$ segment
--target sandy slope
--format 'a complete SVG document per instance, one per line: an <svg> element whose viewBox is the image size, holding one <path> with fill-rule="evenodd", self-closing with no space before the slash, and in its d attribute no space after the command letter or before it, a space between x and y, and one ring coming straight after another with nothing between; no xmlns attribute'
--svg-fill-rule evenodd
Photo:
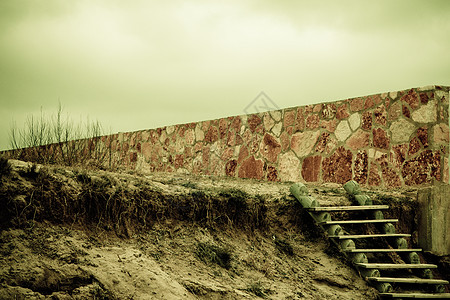
<svg viewBox="0 0 450 300"><path fill-rule="evenodd" d="M165 217L149 219L153 222L140 227L131 221L121 230L100 221L86 223L77 218L73 223L54 220L48 221L43 212L35 213L35 219L28 217L27 222L4 224L0 236L0 299L260 299L377 299L374 289L368 286L353 269L343 262L343 258L315 227L310 224L309 216L304 214L289 194L289 184L197 177L173 174L136 175L101 172L94 172L82 176L114 178L115 186L121 185L131 190L142 188L156 189L166 197L176 194L178 199L195 191L207 191L212 199L227 189L240 189L250 196L260 195L258 199L263 199L266 210L260 225L240 224L230 216L228 221L218 222L223 217L215 211L216 222ZM33 200L29 195L37 185L46 182L27 175L27 166L18 164L12 174L1 179L3 189L20 191L8 202L2 201L3 210L7 208L3 205L31 205ZM75 197L84 191L73 170L49 168L45 176L51 176L53 186L57 181ZM343 192L336 186L309 187L313 194L322 202L344 204L348 202ZM229 266L223 267L201 256L198 245L209 245L225 250L230 256Z"/></svg>

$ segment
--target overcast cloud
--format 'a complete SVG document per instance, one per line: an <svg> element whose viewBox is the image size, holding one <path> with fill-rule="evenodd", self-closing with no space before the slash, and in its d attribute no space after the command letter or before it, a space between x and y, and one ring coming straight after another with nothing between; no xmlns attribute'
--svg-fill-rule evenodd
<svg viewBox="0 0 450 300"><path fill-rule="evenodd" d="M238 1L154 1L134 0L44 1L0 0L0 149L9 148L8 133L13 119L21 126L28 114L39 114L41 108L48 114L56 112L59 102L72 118L88 117L99 120L111 132L131 131L242 114L244 109L262 90L281 108L309 104L433 84L450 85L450 1Z"/></svg>

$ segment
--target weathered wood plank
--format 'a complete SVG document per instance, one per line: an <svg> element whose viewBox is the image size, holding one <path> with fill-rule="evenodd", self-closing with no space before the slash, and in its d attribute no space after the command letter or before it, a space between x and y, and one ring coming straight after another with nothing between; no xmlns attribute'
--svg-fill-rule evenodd
<svg viewBox="0 0 450 300"><path fill-rule="evenodd" d="M344 224L357 224L376 223L381 223L398 222L398 219L372 219L368 220L347 220L327 221L321 222L319 223L325 225Z"/></svg>
<svg viewBox="0 0 450 300"><path fill-rule="evenodd" d="M359 267L366 268L388 269L428 269L426 268L432 269L436 269L438 265L430 264L399 264L379 263L356 263L355 265Z"/></svg>
<svg viewBox="0 0 450 300"><path fill-rule="evenodd" d="M313 207L307 208L307 210L312 211L353 211L370 210L374 210L387 209L390 207L387 205L368 205L364 206L339 206Z"/></svg>
<svg viewBox="0 0 450 300"><path fill-rule="evenodd" d="M450 293L436 293L432 294L416 293L380 293L380 295L384 297L395 298L402 298L400 299L407 298L430 299L450 299Z"/></svg>
<svg viewBox="0 0 450 300"><path fill-rule="evenodd" d="M420 252L423 250L421 249L346 249L345 252L358 253L369 253L376 252L374 253L391 252Z"/></svg>
<svg viewBox="0 0 450 300"><path fill-rule="evenodd" d="M328 236L329 238L346 239L351 239L370 238L389 237L409 237L412 235L410 234L367 234L365 235L338 235Z"/></svg>
<svg viewBox="0 0 450 300"><path fill-rule="evenodd" d="M449 284L449 282L445 280L433 279L412 278L403 278L383 277L368 277L367 279L371 281L379 282L400 283L404 283L425 284Z"/></svg>

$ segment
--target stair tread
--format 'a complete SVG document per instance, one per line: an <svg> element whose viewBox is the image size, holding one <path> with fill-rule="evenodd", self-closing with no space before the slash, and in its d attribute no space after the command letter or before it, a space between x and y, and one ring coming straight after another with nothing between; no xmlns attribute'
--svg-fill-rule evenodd
<svg viewBox="0 0 450 300"><path fill-rule="evenodd" d="M449 282L445 280L436 279L432 279L412 278L404 278L384 277L368 277L367 279L372 281L381 282L403 283L407 283L426 284L449 284Z"/></svg>
<svg viewBox="0 0 450 300"><path fill-rule="evenodd" d="M329 238L346 239L350 239L367 238L386 237L409 237L412 235L410 234L365 234L363 235L332 235L328 236Z"/></svg>
<svg viewBox="0 0 450 300"><path fill-rule="evenodd" d="M307 208L307 210L312 211L341 211L362 210L372 210L387 209L390 207L387 205L369 205L365 206L335 206L315 207Z"/></svg>
<svg viewBox="0 0 450 300"><path fill-rule="evenodd" d="M437 268L437 265L431 264L402 264L382 263L356 263L355 265L359 267L366 268L388 269L408 269L433 268L433 269Z"/></svg>
<svg viewBox="0 0 450 300"><path fill-rule="evenodd" d="M345 252L359 253L378 252L420 252L423 250L421 249L346 249Z"/></svg>
<svg viewBox="0 0 450 300"><path fill-rule="evenodd" d="M428 298L433 299L431 298L438 299L450 299L450 293L432 293L428 294L424 293L380 293L381 296L389 297L394 298L417 298L421 299Z"/></svg>
<svg viewBox="0 0 450 300"><path fill-rule="evenodd" d="M355 224L374 223L381 223L398 222L398 219L372 219L368 220L344 220L328 221L320 222L319 224L329 225L336 224Z"/></svg>

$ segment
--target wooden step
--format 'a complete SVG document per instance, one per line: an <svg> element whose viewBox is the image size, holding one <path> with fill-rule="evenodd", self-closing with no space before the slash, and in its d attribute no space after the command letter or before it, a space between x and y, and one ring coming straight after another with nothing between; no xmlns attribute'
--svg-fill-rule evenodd
<svg viewBox="0 0 450 300"><path fill-rule="evenodd" d="M345 252L358 253L379 253L398 252L420 252L423 250L421 249L347 249L343 251Z"/></svg>
<svg viewBox="0 0 450 300"><path fill-rule="evenodd" d="M398 298L402 299L406 298L427 299L450 299L450 293L435 293L431 294L419 293L380 293L381 296L389 298Z"/></svg>
<svg viewBox="0 0 450 300"><path fill-rule="evenodd" d="M370 269L436 269L438 265L430 264L399 264L379 263L356 263L355 265L359 267Z"/></svg>
<svg viewBox="0 0 450 300"><path fill-rule="evenodd" d="M409 237L412 235L410 234L368 234L366 235L338 235L328 236L329 238L344 239L353 239L370 238L389 237Z"/></svg>
<svg viewBox="0 0 450 300"><path fill-rule="evenodd" d="M376 210L387 209L390 207L387 205L368 205L364 206L333 206L319 207L315 207L307 208L307 210L317 212L322 211L320 212L326 211L324 212L335 211L351 211L372 210Z"/></svg>
<svg viewBox="0 0 450 300"><path fill-rule="evenodd" d="M369 220L347 220L331 221L327 221L321 222L318 224L326 225L345 224L356 224L375 223L383 223L398 222L398 219L371 219Z"/></svg>
<svg viewBox="0 0 450 300"><path fill-rule="evenodd" d="M381 277L368 277L367 279L371 281L380 282L397 283L401 283L422 284L449 284L449 282L445 280L433 279L412 278L401 278Z"/></svg>

